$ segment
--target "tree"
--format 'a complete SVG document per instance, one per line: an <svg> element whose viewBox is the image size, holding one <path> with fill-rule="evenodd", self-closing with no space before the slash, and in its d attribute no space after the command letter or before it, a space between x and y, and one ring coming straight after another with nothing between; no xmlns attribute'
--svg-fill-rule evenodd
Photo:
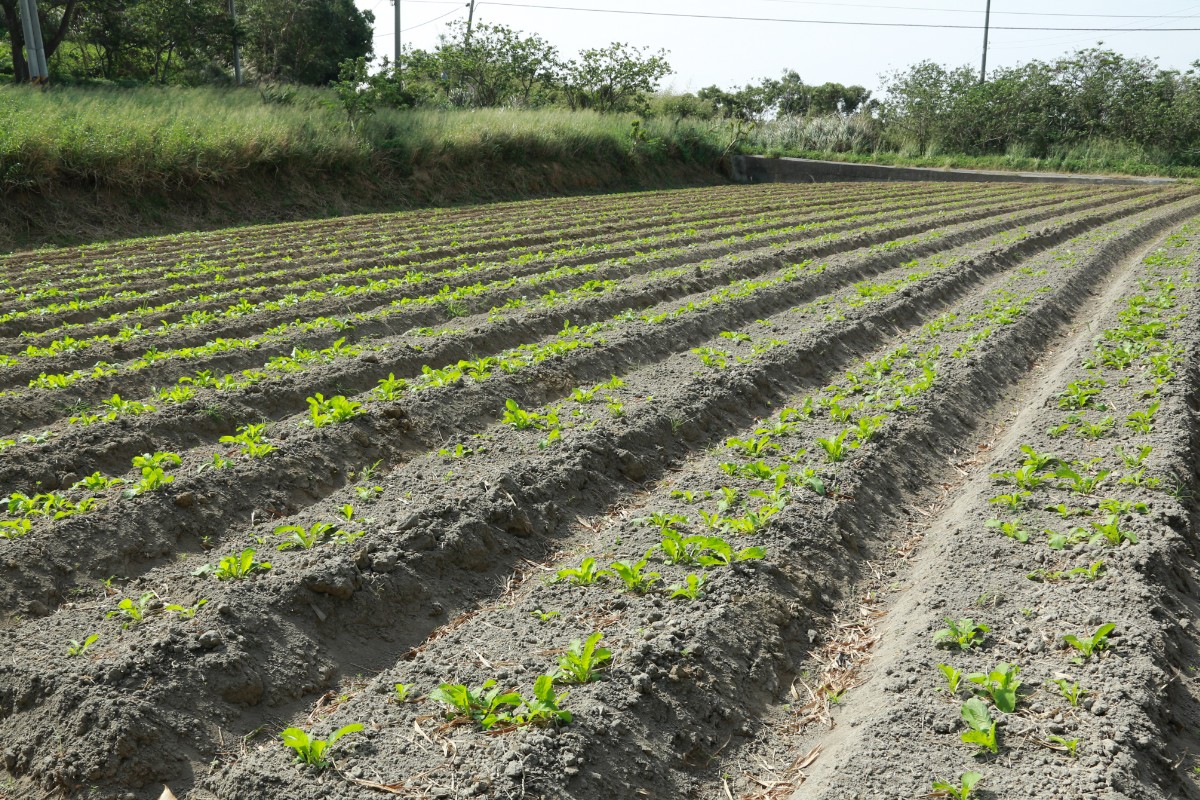
<svg viewBox="0 0 1200 800"><path fill-rule="evenodd" d="M38 14L44 37L43 43L47 60L52 57L64 39L73 22L80 0L44 0L39 5ZM29 81L28 65L23 53L25 44L23 31L17 11L17 0L0 0L0 9L3 13L4 25L8 31L11 44L14 81L19 84ZM53 30L53 34L46 38L45 33Z"/></svg>
<svg viewBox="0 0 1200 800"><path fill-rule="evenodd" d="M465 21L456 21L448 25L448 32L441 36L439 46L429 56L418 56L413 59L414 69L444 87L448 98L453 105L476 107L492 107L506 105L530 106L536 103L538 93L547 94L553 87L558 64L558 50L536 34L527 35L503 25L476 24L473 28L471 38L467 41Z"/></svg>
<svg viewBox="0 0 1200 800"><path fill-rule="evenodd" d="M340 66L345 60L369 56L372 52L372 26L375 18L370 11L360 11L352 0L245 0L240 22L244 57L257 76L263 79L317 85L330 84L338 79Z"/></svg>
<svg viewBox="0 0 1200 800"><path fill-rule="evenodd" d="M626 44L616 42L604 48L585 50L580 53L578 60L573 59L563 64L563 82L571 109L586 108L602 112L619 112L644 109L646 102L645 95L655 90L661 80L672 72L664 49L652 54L645 53L648 48L636 48Z"/></svg>

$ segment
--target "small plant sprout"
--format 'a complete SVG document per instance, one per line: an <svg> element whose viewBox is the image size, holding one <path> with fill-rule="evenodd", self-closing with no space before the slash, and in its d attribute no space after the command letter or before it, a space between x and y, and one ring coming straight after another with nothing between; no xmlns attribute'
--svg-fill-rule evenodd
<svg viewBox="0 0 1200 800"><path fill-rule="evenodd" d="M237 428L237 435L228 435L220 437L219 442L226 444L236 444L242 454L252 459L261 458L276 450L275 446L264 441L263 436L266 427L265 423L243 425Z"/></svg>
<svg viewBox="0 0 1200 800"><path fill-rule="evenodd" d="M444 683L428 695L430 699L448 706L445 717L452 720L457 718L473 721L481 726L484 730L488 730L502 723L512 722L511 710L520 706L523 701L518 692L504 692L497 687L497 681L489 678L478 689L472 690L465 685Z"/></svg>
<svg viewBox="0 0 1200 800"><path fill-rule="evenodd" d="M281 551L291 549L311 549L321 542L324 538L334 530L335 526L329 523L318 522L306 529L302 526L294 525L279 526L274 529L275 535L287 537L275 548Z"/></svg>
<svg viewBox="0 0 1200 800"><path fill-rule="evenodd" d="M515 400L510 398L505 401L505 412L501 420L504 423L510 425L518 430L532 430L544 427L544 418L539 414L522 410Z"/></svg>
<svg viewBox="0 0 1200 800"><path fill-rule="evenodd" d="M107 613L106 617L120 617L125 619L123 626L127 628L142 622L157 608L157 596L152 592L142 594L137 600L125 598L120 601L116 609Z"/></svg>
<svg viewBox="0 0 1200 800"><path fill-rule="evenodd" d="M706 537L704 544L705 552L698 557L697 562L703 566L710 567L727 567L737 562L764 559L766 550L760 546L749 547L734 551L729 543L719 537Z"/></svg>
<svg viewBox="0 0 1200 800"><path fill-rule="evenodd" d="M992 718L986 704L977 696L966 701L961 708L961 716L968 726L968 730L961 734L960 738L964 743L976 745L993 753L998 753L997 724Z"/></svg>
<svg viewBox="0 0 1200 800"><path fill-rule="evenodd" d="M935 632L933 636L935 643L942 646L956 647L962 650L967 650L983 642L986 634L990 629L986 624L978 623L968 618L956 620L946 617L947 627Z"/></svg>
<svg viewBox="0 0 1200 800"><path fill-rule="evenodd" d="M1017 511L1030 496L1030 492L1026 491L1018 491L998 495L988 499L989 503L1002 506L1013 512Z"/></svg>
<svg viewBox="0 0 1200 800"><path fill-rule="evenodd" d="M1040 472L1062 462L1059 458L1053 455L1039 453L1032 447L1028 445L1020 445L1020 451L1025 454L1025 458L1022 462L1024 466L1032 467L1036 471Z"/></svg>
<svg viewBox="0 0 1200 800"><path fill-rule="evenodd" d="M673 584L668 587L671 599L685 599L694 601L700 598L703 594L703 587L707 579L705 576L698 576L693 573L689 573L685 578L683 584Z"/></svg>
<svg viewBox="0 0 1200 800"><path fill-rule="evenodd" d="M853 429L847 429L831 438L827 439L818 437L817 442L825 453L829 462L834 463L843 461L846 457L850 449L858 446L856 442L847 445L845 442L846 438L853 432Z"/></svg>
<svg viewBox="0 0 1200 800"><path fill-rule="evenodd" d="M91 634L85 638L82 642L75 640L71 640L66 650L66 655L70 657L75 657L84 655L87 651L99 638L99 634Z"/></svg>
<svg viewBox="0 0 1200 800"><path fill-rule="evenodd" d="M570 723L573 718L571 712L561 707L568 693L556 693L554 689L554 675L543 674L536 679L533 688L533 698L524 698L525 713L515 720L519 725L548 725L560 723Z"/></svg>
<svg viewBox="0 0 1200 800"><path fill-rule="evenodd" d="M985 522L986 527L999 530L1002 534L1009 538L1022 543L1028 542L1030 537L1028 532L1021 524L1020 520L1016 519L1011 521L1002 521L998 519L990 519Z"/></svg>
<svg viewBox="0 0 1200 800"><path fill-rule="evenodd" d="M412 687L411 684L397 683L394 686L394 698L397 703L404 703L409 701Z"/></svg>
<svg viewBox="0 0 1200 800"><path fill-rule="evenodd" d="M1132 531L1120 528L1118 524L1118 516L1109 514L1103 522L1093 522L1089 523L1094 532L1091 537L1090 544L1102 544L1108 546L1119 546L1122 542L1127 541L1135 544L1139 541Z"/></svg>
<svg viewBox="0 0 1200 800"><path fill-rule="evenodd" d="M310 422L316 429L327 425L341 423L349 420L361 413L362 402L352 401L341 395L334 396L327 399L320 393L315 393L315 395L307 398L310 414Z"/></svg>
<svg viewBox="0 0 1200 800"><path fill-rule="evenodd" d="M1107 623L1099 627L1091 636L1082 639L1070 634L1064 635L1063 640L1069 645L1081 654L1075 658L1076 663L1081 663L1108 647L1108 638L1116 626L1112 623Z"/></svg>
<svg viewBox="0 0 1200 800"><path fill-rule="evenodd" d="M1111 474L1109 470L1103 470L1092 476L1083 475L1066 465L1062 465L1057 468L1055 475L1060 481L1062 485L1069 488L1072 492L1084 495L1091 495L1102 481Z"/></svg>
<svg viewBox="0 0 1200 800"><path fill-rule="evenodd" d="M326 757L335 743L345 735L362 731L364 726L358 723L354 723L341 728L331 735L328 741L312 737L306 732L299 728L293 727L285 729L281 734L282 742L296 753L295 761L318 770L322 770L330 764Z"/></svg>
<svg viewBox="0 0 1200 800"><path fill-rule="evenodd" d="M649 591L661 578L661 574L656 572L645 572L650 553L636 562L621 560L613 562L603 573L618 578L626 590L638 594L643 594Z"/></svg>
<svg viewBox="0 0 1200 800"><path fill-rule="evenodd" d="M582 560L580 567L560 569L556 574L555 582L567 580L574 585L583 586L595 584L606 572L596 568L596 559L588 557Z"/></svg>
<svg viewBox="0 0 1200 800"><path fill-rule="evenodd" d="M998 710L1007 713L1011 713L1015 710L1018 698L1018 691L1023 682L1016 678L1020 671L1020 667L1014 664L1000 662L990 673L978 673L969 675L967 680L979 686L981 690L989 695Z"/></svg>
<svg viewBox="0 0 1200 800"><path fill-rule="evenodd" d="M974 788L983 777L979 772L967 771L962 774L957 783L935 780L932 785L933 792L931 796L951 798L955 800L969 800L973 795Z"/></svg>
<svg viewBox="0 0 1200 800"><path fill-rule="evenodd" d="M179 614L180 618L185 619L194 619L200 609L208 603L208 599L201 599L194 604L189 606L177 604L169 604L164 607L164 611Z"/></svg>
<svg viewBox="0 0 1200 800"><path fill-rule="evenodd" d="M573 640L567 652L558 657L558 670L554 675L555 680L565 683L583 684L598 679L597 671L612 659L611 650L598 646L603 636L602 632L595 632L585 641Z"/></svg>
<svg viewBox="0 0 1200 800"><path fill-rule="evenodd" d="M1058 735L1049 735L1047 739L1053 749L1064 752L1071 758L1077 757L1077 750L1081 740L1079 739L1071 739Z"/></svg>
<svg viewBox="0 0 1200 800"><path fill-rule="evenodd" d="M948 693L953 696L957 693L962 677L962 672L948 664L938 663L938 668L945 678L947 682Z"/></svg>
<svg viewBox="0 0 1200 800"><path fill-rule="evenodd" d="M1088 690L1082 688L1078 682L1073 682L1066 678L1057 678L1051 681L1051 685L1055 686L1072 707L1077 707L1080 701L1084 695L1088 694Z"/></svg>
<svg viewBox="0 0 1200 800"><path fill-rule="evenodd" d="M355 513L353 505L349 504L345 504L340 507L339 511L342 517L349 521L353 521Z"/></svg>
<svg viewBox="0 0 1200 800"><path fill-rule="evenodd" d="M529 612L541 622L547 622L561 615L559 611L543 611L539 608Z"/></svg>
<svg viewBox="0 0 1200 800"><path fill-rule="evenodd" d="M257 572L269 571L272 565L268 562L259 562L255 560L256 551L252 548L247 548L239 553L223 557L216 566L206 565L198 570L193 574L199 575L211 572L219 580L239 580L247 578Z"/></svg>

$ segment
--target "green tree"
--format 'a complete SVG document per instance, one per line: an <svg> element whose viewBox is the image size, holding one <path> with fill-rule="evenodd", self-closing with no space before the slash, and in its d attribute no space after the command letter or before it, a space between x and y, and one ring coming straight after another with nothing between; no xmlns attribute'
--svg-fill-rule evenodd
<svg viewBox="0 0 1200 800"><path fill-rule="evenodd" d="M671 72L665 49L654 53L647 53L648 48L638 48L616 41L607 47L582 51L577 58L564 63L562 71L564 86L570 107L574 109L587 108L602 112L621 112L645 109L647 102L646 95L656 90L658 83Z"/></svg>
<svg viewBox="0 0 1200 800"><path fill-rule="evenodd" d="M47 61L55 54L70 29L79 6L79 0L43 0L39 5L38 14L43 34L43 44ZM28 82L29 78L28 66L23 52L25 43L23 31L19 17L17 0L0 0L0 11L3 17L3 25L7 30L10 42L14 81L18 84Z"/></svg>
<svg viewBox="0 0 1200 800"><path fill-rule="evenodd" d="M372 53L372 26L375 18L371 12L358 10L353 0L243 0L239 22L242 32L243 54L254 75L261 79L317 85L330 84L338 79L340 66L345 60L368 56Z"/></svg>

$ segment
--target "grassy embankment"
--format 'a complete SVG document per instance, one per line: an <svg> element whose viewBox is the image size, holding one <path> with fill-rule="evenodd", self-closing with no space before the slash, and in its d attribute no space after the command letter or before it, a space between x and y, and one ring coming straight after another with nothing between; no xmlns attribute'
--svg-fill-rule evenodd
<svg viewBox="0 0 1200 800"><path fill-rule="evenodd" d="M290 104L266 103L255 90L55 88L46 93L5 86L0 97L0 250L45 242L65 242L222 225L563 193L648 188L720 180L716 169L728 128L657 121L642 124L643 137L630 135L634 117L559 110L450 112L382 110L352 133L341 110L330 106L331 93L300 90Z"/></svg>

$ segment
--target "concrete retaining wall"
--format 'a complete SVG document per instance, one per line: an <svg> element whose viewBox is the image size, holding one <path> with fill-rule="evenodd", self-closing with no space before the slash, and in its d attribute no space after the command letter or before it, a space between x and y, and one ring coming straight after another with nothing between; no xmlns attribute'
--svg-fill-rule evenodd
<svg viewBox="0 0 1200 800"><path fill-rule="evenodd" d="M742 183L865 181L957 181L1104 184L1171 184L1175 179L1165 178L1116 177L1054 173L1028 173L892 166L791 158L775 158L737 155L731 158L733 180Z"/></svg>

